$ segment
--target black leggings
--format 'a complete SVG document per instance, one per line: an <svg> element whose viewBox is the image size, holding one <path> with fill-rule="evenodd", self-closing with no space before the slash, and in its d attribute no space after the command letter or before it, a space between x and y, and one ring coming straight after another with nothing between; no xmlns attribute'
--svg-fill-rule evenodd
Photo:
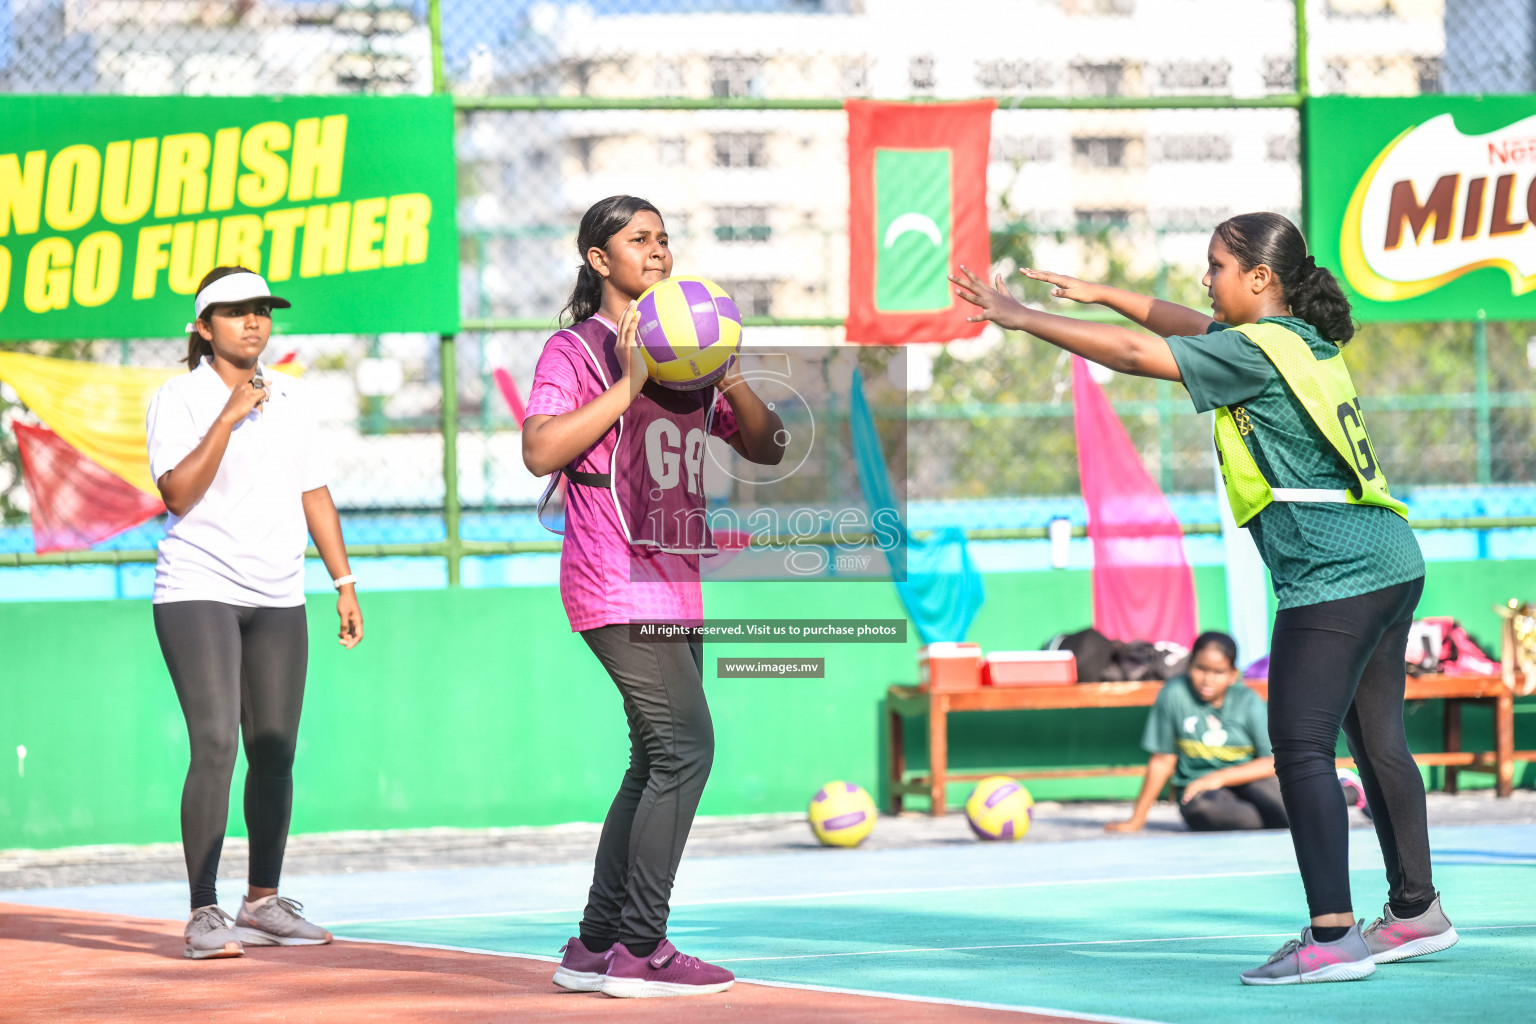
<svg viewBox="0 0 1536 1024"><path fill-rule="evenodd" d="M1288 821L1278 781L1273 775L1248 783L1209 790L1192 797L1187 803L1180 800L1179 811L1191 831L1226 831L1287 828Z"/></svg>
<svg viewBox="0 0 1536 1024"><path fill-rule="evenodd" d="M665 938L671 891L683 850L714 759L714 733L702 683L702 646L697 640L686 643L633 643L629 637L630 626L614 624L586 630L581 635L609 673L620 693L629 728L630 763L604 822L596 854L593 882L580 928L583 938L623 941L627 946L649 945Z"/></svg>
<svg viewBox="0 0 1536 1024"><path fill-rule="evenodd" d="M1385 864L1391 903L1408 906L1434 899L1423 780L1410 753L1404 729L1405 654L1407 633L1423 587L1423 578L1349 598L1282 610L1276 616L1271 650L1268 715L1270 736L1294 845L1311 915L1352 913L1348 867L1348 815L1335 767L1337 739L1341 725L1368 799Z"/></svg>
<svg viewBox="0 0 1536 1024"><path fill-rule="evenodd" d="M260 888L278 887L292 804L292 770L308 661L305 607L277 608L240 607L207 600L154 604L155 630L187 723L192 754L181 801L181 829L193 909L217 903L216 881L227 821L230 789L239 739L243 738L247 769L243 806L249 837L249 885Z"/></svg>

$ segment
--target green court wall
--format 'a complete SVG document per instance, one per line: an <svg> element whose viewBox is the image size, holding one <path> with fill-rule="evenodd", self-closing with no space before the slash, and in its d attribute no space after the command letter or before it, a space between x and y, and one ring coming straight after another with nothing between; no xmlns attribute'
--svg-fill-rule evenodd
<svg viewBox="0 0 1536 1024"><path fill-rule="evenodd" d="M336 645L332 601L317 595L309 604L311 663L295 776L294 831L531 825L601 820L627 760L627 742L618 695L579 637L570 633L555 589L505 588L365 593L366 642L350 653ZM0 848L176 840L179 793L188 758L185 728L156 642L147 601L0 604ZM841 777L879 792L887 756L880 737L884 688L915 679L916 635L901 644L708 645L705 676L717 735L716 760L700 813L729 815L800 810L820 783ZM1134 762L1144 711L1124 710L955 716L951 729L952 764L966 768L1035 768ZM1084 571L987 575L986 602L970 634L987 649L1038 648L1055 633L1081 628L1091 620L1090 578ZM707 584L705 605L711 617L897 618L903 614L889 583ZM1421 613L1458 615L1478 637L1497 639L1494 603L1534 589L1536 561L1432 563ZM825 657L824 680L719 680L715 658L744 655ZM1030 787L1042 799L1128 797L1138 779L1039 781ZM1195 570L1202 628L1221 628L1226 620L1223 575L1216 567ZM1439 705L1410 707L1410 736L1430 747L1439 735ZM1485 713L1467 711L1468 745L1479 744L1489 724ZM1517 745L1536 748L1533 715L1520 715ZM914 768L925 761L920 728L908 745ZM229 832L244 834L236 798Z"/></svg>

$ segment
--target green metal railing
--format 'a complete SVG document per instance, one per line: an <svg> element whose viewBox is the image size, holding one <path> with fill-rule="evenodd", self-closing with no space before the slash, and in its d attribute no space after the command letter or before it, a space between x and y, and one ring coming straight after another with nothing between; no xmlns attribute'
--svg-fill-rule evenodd
<svg viewBox="0 0 1536 1024"><path fill-rule="evenodd" d="M541 95L523 96L454 96L455 109L474 111L560 111L619 110L713 110L840 111L845 107L843 98L666 97L645 98ZM1104 110L1259 109L1300 109L1306 100L1302 91L1254 97L1236 97L1219 95L1083 97L1031 97L1006 95L993 97L1000 110Z"/></svg>
<svg viewBox="0 0 1536 1024"><path fill-rule="evenodd" d="M456 539L452 541L395 544L347 545L348 555L353 558L397 557L428 557L449 559L451 585L458 586L457 560L466 557L560 552L561 541L477 542ZM22 552L0 553L0 568L43 566L124 565L154 563L158 554L153 550L56 552L42 555ZM1536 516L1410 520L1410 525L1417 530L1491 530L1536 528ZM976 542L1048 540L1048 527L965 530L966 540ZM1219 535L1223 529L1219 523L1181 524L1183 536ZM793 538L796 544L833 545L834 539L828 535ZM752 547L774 547L786 542L782 538L753 542ZM1085 526L1073 526L1072 537L1081 538L1088 536ZM931 531L913 530L912 536L920 540L931 536ZM318 552L311 546L306 553L311 558L318 557Z"/></svg>

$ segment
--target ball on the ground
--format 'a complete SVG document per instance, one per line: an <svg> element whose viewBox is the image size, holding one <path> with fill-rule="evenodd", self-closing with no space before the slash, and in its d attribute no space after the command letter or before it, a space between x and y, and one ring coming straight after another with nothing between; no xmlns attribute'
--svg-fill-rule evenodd
<svg viewBox="0 0 1536 1024"><path fill-rule="evenodd" d="M875 804L868 792L856 784L842 781L834 781L826 784L813 797L809 807L809 822L814 833L823 845L843 847L855 847L871 834L875 826L877 815Z"/></svg>
<svg viewBox="0 0 1536 1024"><path fill-rule="evenodd" d="M966 815L971 828L978 838L985 840L1018 840L1028 832L1032 821L1034 802L1032 796L1022 784L1006 776L993 776L980 781L966 802Z"/></svg>
<svg viewBox="0 0 1536 1024"><path fill-rule="evenodd" d="M1346 768L1339 768L1337 774L1347 806L1359 809L1369 815L1368 801L1361 780L1356 772Z"/></svg>
<svg viewBox="0 0 1536 1024"><path fill-rule="evenodd" d="M695 390L713 385L725 374L732 356L737 352L741 334L741 314L732 299L717 284L702 278L682 276L668 278L648 288L638 300L639 326L636 334L651 376L658 384L677 390Z"/></svg>

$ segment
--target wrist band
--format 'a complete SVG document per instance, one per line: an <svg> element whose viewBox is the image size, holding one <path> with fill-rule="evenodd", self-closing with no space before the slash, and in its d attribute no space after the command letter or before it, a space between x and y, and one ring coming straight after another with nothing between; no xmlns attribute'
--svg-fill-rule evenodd
<svg viewBox="0 0 1536 1024"><path fill-rule="evenodd" d="M339 591L343 586L351 584L355 585L357 578L355 575L349 574L333 580L333 587Z"/></svg>

